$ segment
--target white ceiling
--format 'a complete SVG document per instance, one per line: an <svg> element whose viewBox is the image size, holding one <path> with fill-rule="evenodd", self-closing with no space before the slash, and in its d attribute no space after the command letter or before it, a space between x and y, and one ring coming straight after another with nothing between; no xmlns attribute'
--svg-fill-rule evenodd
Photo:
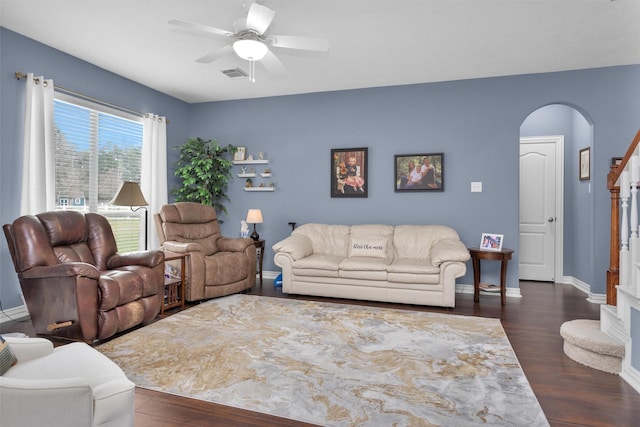
<svg viewBox="0 0 640 427"><path fill-rule="evenodd" d="M272 48L289 71L284 78L272 78L258 64L255 84L244 78L229 78L220 72L225 69L240 67L248 72L248 62L231 57L208 64L195 63L196 59L228 43L222 38L185 30L168 24L168 19L180 19L231 30L233 21L247 14L240 0L0 0L0 24L4 27L149 87L191 103L349 89L570 70L640 63L640 0L261 0L262 4L277 11L268 33L321 37L330 40L329 54L307 54Z"/></svg>

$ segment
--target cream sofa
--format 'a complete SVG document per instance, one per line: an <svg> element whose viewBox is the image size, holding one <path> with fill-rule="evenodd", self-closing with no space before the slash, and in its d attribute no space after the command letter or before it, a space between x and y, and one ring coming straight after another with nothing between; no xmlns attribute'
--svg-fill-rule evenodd
<svg viewBox="0 0 640 427"><path fill-rule="evenodd" d="M285 293L451 307L455 307L455 279L464 275L466 271L465 262L470 259L469 252L454 229L441 225L351 225L305 224L295 229L289 237L273 245L275 264L282 268L282 286Z"/></svg>

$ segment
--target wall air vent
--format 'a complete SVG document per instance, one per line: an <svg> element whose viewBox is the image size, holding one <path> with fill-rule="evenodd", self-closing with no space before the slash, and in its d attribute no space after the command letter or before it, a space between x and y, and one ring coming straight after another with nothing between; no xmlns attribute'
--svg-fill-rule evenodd
<svg viewBox="0 0 640 427"><path fill-rule="evenodd" d="M233 68L235 69L231 69L223 70L222 73L231 78L242 77L248 77L249 74L243 70L239 68Z"/></svg>

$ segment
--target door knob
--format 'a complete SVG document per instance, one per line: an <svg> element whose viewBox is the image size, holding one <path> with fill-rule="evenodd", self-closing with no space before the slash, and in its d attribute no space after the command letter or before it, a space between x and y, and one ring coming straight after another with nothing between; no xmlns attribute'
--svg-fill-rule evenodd
<svg viewBox="0 0 640 427"><path fill-rule="evenodd" d="M554 217L549 217L548 220L548 222L554 222Z"/></svg>

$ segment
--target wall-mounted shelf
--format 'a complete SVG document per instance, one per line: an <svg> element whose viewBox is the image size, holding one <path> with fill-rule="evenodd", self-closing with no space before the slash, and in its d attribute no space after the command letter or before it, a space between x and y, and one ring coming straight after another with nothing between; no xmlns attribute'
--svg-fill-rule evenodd
<svg viewBox="0 0 640 427"><path fill-rule="evenodd" d="M262 160L249 160L235 161L234 159L233 164L236 165L241 165L260 164L268 164L269 162L269 160L264 159Z"/></svg>
<svg viewBox="0 0 640 427"><path fill-rule="evenodd" d="M244 187L244 191L251 192L270 192L275 191L275 187Z"/></svg>
<svg viewBox="0 0 640 427"><path fill-rule="evenodd" d="M252 179L257 177L264 178L269 178L272 176L271 169L267 168L262 168L264 172L256 172L256 168L250 168L250 172L246 172L248 168L242 168L242 173L237 173L237 177L244 178L248 181L251 181L252 187L243 187L245 192L271 192L275 191L275 187L271 182L267 187L267 183L263 181L258 184ZM269 164L270 161L266 159L259 159L255 160L234 160L233 165L264 165Z"/></svg>

